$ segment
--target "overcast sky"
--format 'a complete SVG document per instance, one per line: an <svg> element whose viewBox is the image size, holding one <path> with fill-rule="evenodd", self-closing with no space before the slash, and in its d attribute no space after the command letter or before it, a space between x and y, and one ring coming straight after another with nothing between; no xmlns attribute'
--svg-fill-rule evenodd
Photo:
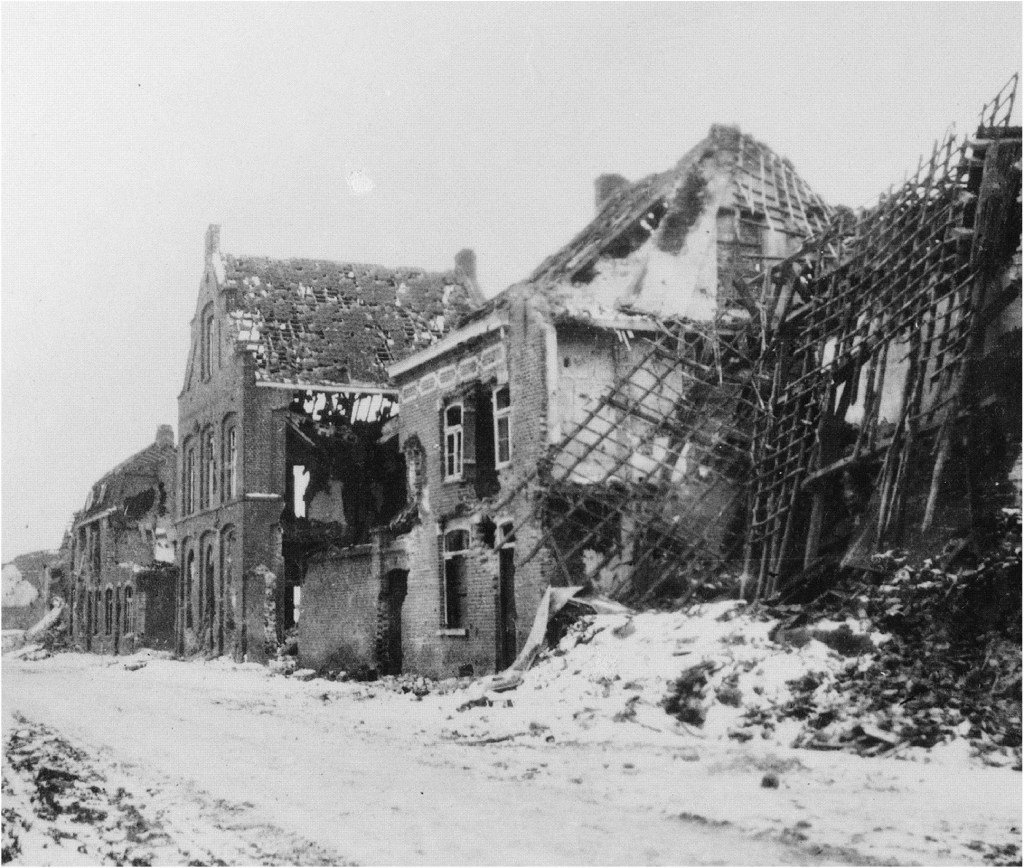
<svg viewBox="0 0 1024 868"><path fill-rule="evenodd" d="M175 424L207 223L222 223L222 248L235 253L311 257L447 268L458 248L474 247L485 293L492 295L528 272L592 217L593 177L610 170L634 178L669 167L716 122L736 123L789 158L811 186L833 203L864 205L905 174L952 120L966 131L983 103L1020 67L1021 6L1017 3L811 4L303 4L3 4L2 10L2 558L59 544L65 525L95 479L152 440L160 422Z"/></svg>

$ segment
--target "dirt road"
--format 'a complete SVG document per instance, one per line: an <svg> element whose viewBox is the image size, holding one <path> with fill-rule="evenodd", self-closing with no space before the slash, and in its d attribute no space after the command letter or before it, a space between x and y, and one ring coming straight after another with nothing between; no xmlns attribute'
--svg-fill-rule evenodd
<svg viewBox="0 0 1024 868"><path fill-rule="evenodd" d="M5 827L25 821L34 828L24 833L21 861L54 864L132 862L139 864L243 862L326 864L786 864L865 863L874 853L838 843L826 825L826 814L868 801L867 818L845 816L836 823L858 829L907 799L881 774L868 767L869 790L859 778L848 788L793 757L637 743L577 744L555 742L540 728L496 741L458 739L456 706L348 685L280 678L256 667L151 660L132 672L122 660L67 653L36 662L3 659ZM921 821L911 806L905 817L877 828L878 840L891 839L904 861L960 862L991 856L991 835L978 831L987 848L914 850L901 828ZM766 771L781 779L778 789L760 786ZM1012 790L1016 776L997 781ZM834 793L828 805L820 799L828 788ZM40 851L41 843L70 835Z"/></svg>

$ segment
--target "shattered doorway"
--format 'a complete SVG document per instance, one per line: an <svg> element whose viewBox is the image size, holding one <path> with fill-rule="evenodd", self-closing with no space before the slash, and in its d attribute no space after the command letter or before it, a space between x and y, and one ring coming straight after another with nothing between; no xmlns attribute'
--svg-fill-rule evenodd
<svg viewBox="0 0 1024 868"><path fill-rule="evenodd" d="M407 592L408 570L394 569L386 574L382 583L380 613L382 621L380 633L380 668L382 674L399 675L402 671L402 608Z"/></svg>

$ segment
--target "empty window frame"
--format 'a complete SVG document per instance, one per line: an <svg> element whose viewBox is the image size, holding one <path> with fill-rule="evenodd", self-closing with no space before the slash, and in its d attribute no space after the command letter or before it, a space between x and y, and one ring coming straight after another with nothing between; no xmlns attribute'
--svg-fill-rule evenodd
<svg viewBox="0 0 1024 868"><path fill-rule="evenodd" d="M183 504L183 515L189 515L195 511L196 502L195 498L197 486L197 475L196 452L194 442L190 439L186 441L183 474L183 487L184 491Z"/></svg>
<svg viewBox="0 0 1024 868"><path fill-rule="evenodd" d="M124 627L123 631L126 635L134 633L133 590L131 586L126 586L124 590L124 600L123 613Z"/></svg>
<svg viewBox="0 0 1024 868"><path fill-rule="evenodd" d="M205 580L204 587L204 615L209 623L212 624L216 610L216 569L215 550L212 540L205 546L204 561Z"/></svg>
<svg viewBox="0 0 1024 868"><path fill-rule="evenodd" d="M214 506L216 502L216 456L214 444L214 433L212 428L208 428L203 432L202 445L203 463L204 461L203 483L200 506L204 509Z"/></svg>
<svg viewBox="0 0 1024 868"><path fill-rule="evenodd" d="M190 629L193 625L193 592L195 576L195 556L194 552L190 550L186 557L184 592L184 598L183 602L185 627Z"/></svg>
<svg viewBox="0 0 1024 868"><path fill-rule="evenodd" d="M225 500L229 501L237 498L237 462L238 458L237 439L237 429L232 422L225 425L222 441L224 452L223 460L224 472L223 495Z"/></svg>
<svg viewBox="0 0 1024 868"><path fill-rule="evenodd" d="M461 479L463 472L463 460L464 438L463 416L464 409L461 401L447 405L444 410L443 429L444 457L444 480L450 480Z"/></svg>
<svg viewBox="0 0 1024 868"><path fill-rule="evenodd" d="M511 436L511 414L510 391L508 385L496 388L493 392L494 441L495 467L507 467L511 462L512 455Z"/></svg>
<svg viewBox="0 0 1024 868"><path fill-rule="evenodd" d="M467 557L469 545L469 529L450 529L443 535L443 627L447 629L462 629L465 625L467 586Z"/></svg>
<svg viewBox="0 0 1024 868"><path fill-rule="evenodd" d="M202 379L207 379L211 376L213 365L213 358L216 351L214 325L213 305L208 305L204 310L202 320Z"/></svg>
<svg viewBox="0 0 1024 868"><path fill-rule="evenodd" d="M114 614L114 602L113 589L108 587L105 592L104 627L104 631L107 636L111 635L113 630Z"/></svg>

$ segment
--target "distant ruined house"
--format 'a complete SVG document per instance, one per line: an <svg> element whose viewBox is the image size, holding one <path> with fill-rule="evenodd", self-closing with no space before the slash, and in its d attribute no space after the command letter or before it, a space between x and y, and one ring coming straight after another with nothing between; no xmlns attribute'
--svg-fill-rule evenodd
<svg viewBox="0 0 1024 868"><path fill-rule="evenodd" d="M180 448L177 529L181 579L178 590L176 636L177 653L233 654L236 658L263 661L274 654L298 624L299 655L327 659L341 640L339 612L350 608L349 575L371 569L366 555L376 531L406 509L406 472L394 433L398 394L388 381L385 366L437 341L480 301L471 251L462 251L457 268L447 273L327 261L233 256L219 250L219 227L210 226L206 238L204 271L191 330L191 345L179 407Z"/></svg>
<svg viewBox="0 0 1024 868"><path fill-rule="evenodd" d="M59 560L58 551L38 551L19 556L2 565L2 630L25 630L36 624L47 613L50 601L51 571Z"/></svg>
<svg viewBox="0 0 1024 868"><path fill-rule="evenodd" d="M75 515L69 534L68 568L70 594L67 625L71 642L83 650L104 653L131 653L141 647L172 649L174 632L174 597L176 582L174 512L177 456L172 426L161 425L153 443L115 467L90 488L84 508Z"/></svg>

